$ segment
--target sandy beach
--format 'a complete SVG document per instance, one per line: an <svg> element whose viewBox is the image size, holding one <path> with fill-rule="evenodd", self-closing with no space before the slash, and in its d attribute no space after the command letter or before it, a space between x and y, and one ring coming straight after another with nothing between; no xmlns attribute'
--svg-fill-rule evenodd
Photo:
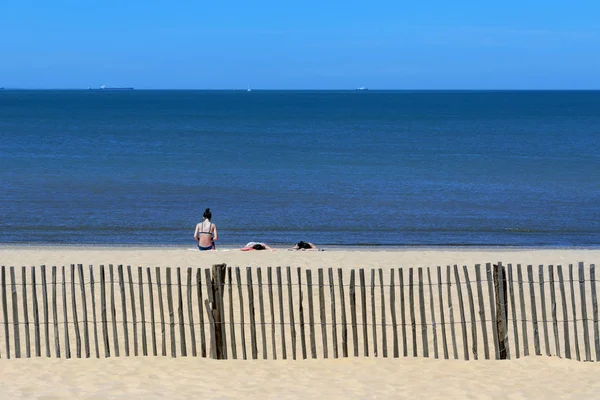
<svg viewBox="0 0 600 400"><path fill-rule="evenodd" d="M34 398L38 399L153 398L257 398L337 398L341 399L390 398L572 398L595 397L600 386L597 382L598 364L543 356L532 356L510 361L437 360L421 358L369 358L286 360L219 361L197 358L148 357L72 359L41 358L7 360L2 352L0 370L3 378L0 389L9 399ZM0 246L0 265L17 267L26 266L69 266L73 264L94 265L107 264L166 268L209 267L218 262L234 267L286 267L311 269L324 268L381 268L387 275L392 268L406 267L469 266L488 263L547 265L599 264L600 250L568 249L492 249L470 248L440 249L329 249L317 252L293 252L282 249L272 252L242 252L231 249L202 253L185 248L42 246Z"/></svg>

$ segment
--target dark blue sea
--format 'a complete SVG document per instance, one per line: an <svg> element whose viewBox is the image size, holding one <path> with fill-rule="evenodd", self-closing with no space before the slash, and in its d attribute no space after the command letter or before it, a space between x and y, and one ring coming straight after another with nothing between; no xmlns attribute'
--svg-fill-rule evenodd
<svg viewBox="0 0 600 400"><path fill-rule="evenodd" d="M112 244L193 245L193 231L205 208L210 206L220 234L219 244L231 245L260 240L272 244L291 244L301 240L330 245L431 245L600 247L600 91L513 92L293 91L18 91L0 90L0 242L23 244Z"/></svg>

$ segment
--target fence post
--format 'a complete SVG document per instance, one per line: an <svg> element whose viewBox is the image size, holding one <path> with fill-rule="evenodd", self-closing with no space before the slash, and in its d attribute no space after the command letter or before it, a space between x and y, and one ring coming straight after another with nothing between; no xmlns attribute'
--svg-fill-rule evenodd
<svg viewBox="0 0 600 400"><path fill-rule="evenodd" d="M506 274L506 269L500 262L498 265L494 265L493 275L494 279L494 283L496 310L496 326L498 334L497 334L500 359L510 359L508 344L507 315L508 315L507 304L508 304Z"/></svg>
<svg viewBox="0 0 600 400"><path fill-rule="evenodd" d="M226 264L216 264L212 266L212 284L211 288L213 293L212 297L214 300L212 303L212 320L214 321L215 331L215 343L217 359L227 359L225 337L224 317L225 312L223 308L223 291L221 286L225 280Z"/></svg>

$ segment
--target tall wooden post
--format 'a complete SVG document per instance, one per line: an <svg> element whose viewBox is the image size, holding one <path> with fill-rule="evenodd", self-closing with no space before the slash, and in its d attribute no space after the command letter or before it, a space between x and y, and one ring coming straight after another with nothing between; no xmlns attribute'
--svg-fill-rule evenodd
<svg viewBox="0 0 600 400"><path fill-rule="evenodd" d="M226 359L227 357L225 329L225 321L224 317L225 313L223 300L224 290L223 286L225 281L226 264L216 264L212 266L211 288L212 290L212 299L214 299L211 305L211 310L215 327L215 343L217 359Z"/></svg>
<svg viewBox="0 0 600 400"><path fill-rule="evenodd" d="M508 341L507 322L508 308L507 310L508 303L506 273L506 269L504 266L493 264L493 275L496 311L496 325L498 341L498 346L500 355L500 359L508 359Z"/></svg>

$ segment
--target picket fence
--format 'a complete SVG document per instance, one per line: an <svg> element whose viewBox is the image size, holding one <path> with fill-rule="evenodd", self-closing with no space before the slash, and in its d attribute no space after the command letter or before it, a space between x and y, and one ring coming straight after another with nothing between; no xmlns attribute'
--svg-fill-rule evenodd
<svg viewBox="0 0 600 400"><path fill-rule="evenodd" d="M469 266L379 268L375 269L263 267L233 267L220 264L207 268L160 268L102 265L85 268L81 265L25 267L0 267L1 289L0 358L47 357L67 358L137 356L205 357L217 359L292 359L358 357L426 357L450 359L508 359L534 355L556 356L583 361L600 361L600 336L598 322L597 284L594 265L542 266L503 265L499 263Z"/></svg>

